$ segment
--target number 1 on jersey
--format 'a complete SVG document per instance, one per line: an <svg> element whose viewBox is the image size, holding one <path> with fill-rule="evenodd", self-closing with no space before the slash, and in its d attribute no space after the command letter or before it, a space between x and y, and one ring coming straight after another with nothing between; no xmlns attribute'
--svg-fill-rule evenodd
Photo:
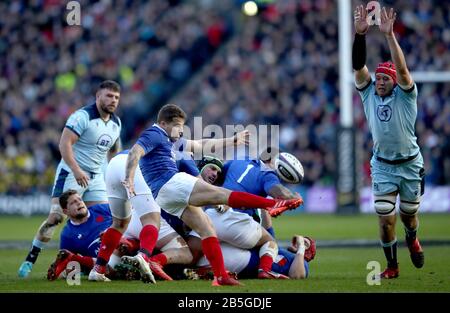
<svg viewBox="0 0 450 313"><path fill-rule="evenodd" d="M243 173L239 178L237 181L237 183L241 183L243 179L254 166L253 164L248 164L246 169Z"/></svg>

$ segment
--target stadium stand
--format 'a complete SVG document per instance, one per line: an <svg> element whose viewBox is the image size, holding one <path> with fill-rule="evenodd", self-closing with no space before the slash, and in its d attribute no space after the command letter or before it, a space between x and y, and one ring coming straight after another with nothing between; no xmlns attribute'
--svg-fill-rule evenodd
<svg viewBox="0 0 450 313"><path fill-rule="evenodd" d="M0 2L0 10L4 13L0 23L0 188L0 194L15 195L48 191L53 179L54 169L59 159L58 142L63 124L69 114L93 99L89 98L97 83L104 79L116 79L124 88L119 111L125 130L122 138L127 147L153 118L154 112L169 99L183 107L189 115L202 114L204 124L281 124L281 147L299 156L305 168L305 185L333 185L335 168L334 152L335 132L339 118L337 6L335 1L281 0L269 5L256 17L243 17L239 9L240 1L219 1L234 6L232 11L226 5L216 6L210 1L179 1L171 0L82 2L83 18L81 27L64 25L64 7L59 0L33 1L29 6L21 2ZM396 10L400 12L396 28L411 71L450 71L450 13L445 1L403 1L395 1ZM450 84L419 84L419 112L417 133L426 164L427 184L450 184ZM362 134L364 185L369 185L369 159L372 146L358 96L354 94L355 124ZM368 38L369 68L375 69L377 57L388 52L382 37L373 32Z"/></svg>

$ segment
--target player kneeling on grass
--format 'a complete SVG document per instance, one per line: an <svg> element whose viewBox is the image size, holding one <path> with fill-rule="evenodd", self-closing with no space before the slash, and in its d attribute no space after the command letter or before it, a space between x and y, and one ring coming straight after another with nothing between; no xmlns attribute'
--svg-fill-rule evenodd
<svg viewBox="0 0 450 313"><path fill-rule="evenodd" d="M293 279L304 279L308 277L309 273L309 262L314 259L316 252L315 241L311 238L298 235L293 235L292 244L287 250L280 248L278 254L275 258L271 268L271 273ZM249 250L239 248L221 241L221 247L223 252L225 265L228 270L237 274L238 278L258 278L259 269L259 255L257 249ZM210 266L206 258L202 257L197 263L198 269L186 269L185 274L188 279L208 279L212 275Z"/></svg>
<svg viewBox="0 0 450 313"><path fill-rule="evenodd" d="M63 212L67 215L69 220L61 232L60 245L60 250L55 261L51 265L48 270L47 278L50 280L55 280L62 274L71 260L80 263L82 270L88 272L94 267L95 261L100 247L101 237L105 230L111 226L112 220L110 209L108 204L97 204L88 208L78 193L74 190L68 190L61 195L59 199ZM156 255L152 256L153 260L160 265L167 259L167 263L172 262L180 262L184 264L190 262L191 255L182 238L178 236L173 236L174 231L166 223L162 222L157 243L157 247L166 254L171 253L169 256L161 255ZM132 209L132 225L138 223L142 229L139 218ZM174 259L169 257L176 253L180 258ZM111 265L116 265L117 261L112 257ZM110 265L107 272L108 276L112 273ZM171 279L167 276L161 275L163 279ZM173 245L174 240L180 245ZM125 240L121 243L127 243Z"/></svg>

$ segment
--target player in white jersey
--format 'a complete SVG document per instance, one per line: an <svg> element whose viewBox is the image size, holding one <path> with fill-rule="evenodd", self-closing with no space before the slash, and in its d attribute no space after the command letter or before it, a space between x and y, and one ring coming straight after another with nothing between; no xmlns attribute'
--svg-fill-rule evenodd
<svg viewBox="0 0 450 313"><path fill-rule="evenodd" d="M125 261L138 267L141 273L141 277L144 282L156 283L153 273L166 280L172 280L162 269L162 265L167 263L167 257L174 258L179 254L182 263L188 263L192 257L186 244L167 223L163 222L163 229L160 231L160 207L153 198L151 190L145 181L138 166L135 172L135 196L129 197L126 189L122 183L125 178L125 168L128 155L128 149L116 155L109 163L105 175L108 199L113 219L112 226L107 229L103 235L95 266L89 274L89 281L109 281L105 274L107 265L123 233L127 231L126 238L139 239L140 250L151 256L155 247L160 248L167 245L166 249L177 248L176 252L170 252L167 256L163 254L151 259L147 262L138 257L130 258L125 258ZM116 255L111 262L113 266L118 263ZM158 232L161 239L158 245ZM186 247L186 251L178 250ZM187 258L187 262L183 260Z"/></svg>
<svg viewBox="0 0 450 313"><path fill-rule="evenodd" d="M374 142L371 164L372 184L376 211L379 216L379 222L381 242L388 264L387 269L380 274L381 278L389 279L399 277L399 271L397 257L397 242L395 230L396 216L395 207L397 194L400 198L400 216L404 226L411 259L416 268L421 268L424 263L424 254L416 235L419 223L417 216L421 198L424 192L424 175L423 160L415 133L415 124L417 116L417 87L412 78L407 67L404 55L397 41L393 30L396 14L392 8L388 11L383 7L381 11L381 22L378 27L387 41L393 62L380 63L375 72L376 81L373 83L366 64L366 50L365 35L369 27L367 20L368 11L362 5L357 7L354 13L356 34L353 46L352 58L356 85L362 99L364 110Z"/></svg>
<svg viewBox="0 0 450 313"><path fill-rule="evenodd" d="M114 113L119 104L120 94L120 85L113 81L108 80L101 83L96 92L96 102L86 106L73 113L67 121L61 137L59 146L62 158L57 169L52 194L50 214L39 228L33 241L32 246L25 260L20 267L18 273L19 277L25 278L29 275L40 252L51 239L56 228L64 219L64 215L60 206L58 198L64 192L70 189L76 190L82 197L88 206L107 202L106 189L103 174L103 166L107 160L120 150L120 143L121 121Z"/></svg>

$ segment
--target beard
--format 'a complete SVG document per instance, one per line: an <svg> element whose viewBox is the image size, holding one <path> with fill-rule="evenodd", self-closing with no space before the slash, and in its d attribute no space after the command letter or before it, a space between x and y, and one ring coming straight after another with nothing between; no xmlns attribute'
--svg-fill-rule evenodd
<svg viewBox="0 0 450 313"><path fill-rule="evenodd" d="M104 112L109 114L113 114L114 113L116 108L113 106L109 106L103 102L101 102L100 105L101 110Z"/></svg>
<svg viewBox="0 0 450 313"><path fill-rule="evenodd" d="M88 211L86 209L86 212L81 212L79 213L74 217L78 220L80 220L84 218L88 215Z"/></svg>

